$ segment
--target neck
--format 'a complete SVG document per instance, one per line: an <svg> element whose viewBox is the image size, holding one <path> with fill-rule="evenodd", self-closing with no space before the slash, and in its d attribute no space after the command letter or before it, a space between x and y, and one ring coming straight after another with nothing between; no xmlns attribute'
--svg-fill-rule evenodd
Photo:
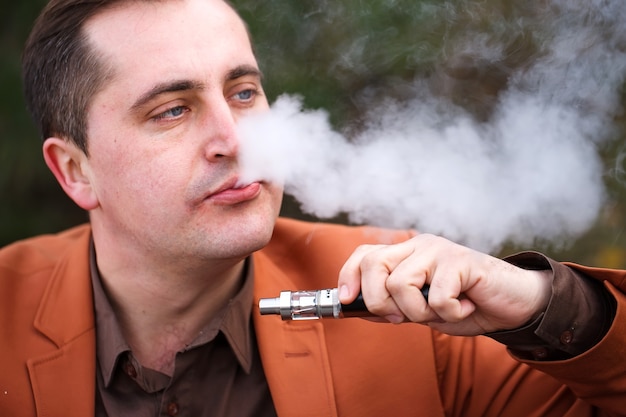
<svg viewBox="0 0 626 417"><path fill-rule="evenodd" d="M123 333L135 356L143 366L171 375L174 369L175 354L192 342L203 328L215 315L237 292L242 284L244 260L238 259L201 264L193 268L188 262L183 267L173 268L171 263L165 268L143 262L134 262L115 266L98 262L103 286L115 311Z"/></svg>

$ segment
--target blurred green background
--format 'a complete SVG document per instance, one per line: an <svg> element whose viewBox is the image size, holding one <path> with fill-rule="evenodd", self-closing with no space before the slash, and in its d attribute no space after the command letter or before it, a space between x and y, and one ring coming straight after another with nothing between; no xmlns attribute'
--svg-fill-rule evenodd
<svg viewBox="0 0 626 417"><path fill-rule="evenodd" d="M383 93L401 100L413 91L413 79L446 80L446 84L431 83L435 93L466 109L479 120L487 119L499 93L506 87L509 74L536 59L543 31L549 31L549 24L538 17L542 2L538 0L522 2L499 0L464 1L406 0L232 0L249 25L258 58L265 75L265 88L270 102L283 92L302 94L306 107L326 109L337 129L348 129L359 124L366 109L359 98L366 90L373 94ZM26 112L21 93L19 61L21 49L34 19L46 1L27 0L22 2L3 2L0 21L0 246L28 236L57 231L85 221L88 217L65 196L45 166L41 154L39 138ZM607 267L626 268L626 142L624 135L626 122L623 116L616 116L617 134L599 150L605 163L605 179L608 199L595 224L589 231L564 245L544 243L522 249L538 249L557 259ZM467 31L486 33L505 45L505 58L494 62L450 55L450 46L462 39ZM287 196L282 213L290 217L311 218L299 212L297 203ZM505 254L521 249L508 244L500 254ZM622 84L620 92L622 104L626 101L626 89Z"/></svg>

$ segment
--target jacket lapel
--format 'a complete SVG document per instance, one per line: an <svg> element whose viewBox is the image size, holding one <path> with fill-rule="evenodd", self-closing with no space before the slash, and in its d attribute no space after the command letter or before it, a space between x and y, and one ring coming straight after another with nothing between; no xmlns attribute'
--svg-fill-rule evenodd
<svg viewBox="0 0 626 417"><path fill-rule="evenodd" d="M338 416L342 409L341 415L380 415L387 412L391 415L441 417L445 414L439 399L438 382L430 331L427 327L416 325L412 329L389 325L382 332L380 327L374 337L370 332L371 326L386 326L360 320L350 325L349 336L345 334L343 320L320 320L289 322L276 317L259 316L258 301L260 297L275 297L283 290L312 289L308 288L292 288L296 284L264 254L256 253L253 262L255 281L255 305L253 309L253 316L259 349L269 387L279 416ZM367 373L372 370L371 363L360 369L360 365L379 356L382 370L377 370L373 376ZM353 387L362 383L369 385L362 390ZM406 345L406 349L397 349L397 342ZM363 393L371 393L371 397L363 398Z"/></svg>
<svg viewBox="0 0 626 417"><path fill-rule="evenodd" d="M95 384L95 349L93 342L95 331L90 331L63 348L50 354L28 361L28 367L31 379L38 417L81 417L94 415Z"/></svg>
<svg viewBox="0 0 626 417"><path fill-rule="evenodd" d="M255 294L255 305L252 311L259 349L267 379L277 412L279 416L299 416L306 417L337 416L332 377L323 329L320 321L296 322L281 321L278 317L261 317L258 308L259 297L277 296L281 290L289 289L292 285L282 271L263 256L254 256Z"/></svg>
<svg viewBox="0 0 626 417"><path fill-rule="evenodd" d="M28 365L38 416L44 417L53 416L78 417L94 415L95 387L95 328L91 285L89 267L89 233L84 233L62 258L52 276L41 303L34 322L35 328L53 342L57 348L41 356L28 361Z"/></svg>

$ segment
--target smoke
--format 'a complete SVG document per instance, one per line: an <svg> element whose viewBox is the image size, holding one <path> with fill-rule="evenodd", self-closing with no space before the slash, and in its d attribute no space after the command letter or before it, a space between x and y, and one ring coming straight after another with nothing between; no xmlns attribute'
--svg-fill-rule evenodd
<svg viewBox="0 0 626 417"><path fill-rule="evenodd" d="M295 197L304 211L325 219L345 213L351 222L398 228L410 228L441 235L484 251L495 251L508 242L527 246L539 240L556 242L576 237L590 228L604 203L603 166L597 148L614 134L612 120L620 109L620 91L626 72L626 13L621 0L554 0L543 4L532 19L517 21L520 31L533 30L539 46L531 59L509 71L488 115L482 118L436 91L445 86L438 77L415 79L406 90L414 93L414 98L373 100L360 127L344 134L333 128L325 111L304 108L301 96L282 95L272 104L272 111L245 119L240 124L242 143L241 159L245 179L263 178L285 184L285 192ZM510 46L504 45L498 34L480 32L473 28L446 47L446 57L498 64L511 57ZM365 92L362 99L378 95Z"/></svg>

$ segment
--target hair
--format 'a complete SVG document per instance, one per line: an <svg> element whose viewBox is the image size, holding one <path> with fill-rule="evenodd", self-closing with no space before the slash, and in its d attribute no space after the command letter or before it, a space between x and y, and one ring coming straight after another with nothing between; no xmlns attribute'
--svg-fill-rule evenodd
<svg viewBox="0 0 626 417"><path fill-rule="evenodd" d="M72 142L88 156L87 125L88 110L94 96L114 74L113 70L89 43L84 26L89 19L101 12L123 2L154 2L154 0L51 0L45 7L35 22L25 46L22 58L22 79L26 104L43 140L49 137L56 136Z"/></svg>
<svg viewBox="0 0 626 417"><path fill-rule="evenodd" d="M24 92L26 103L43 139L54 136L60 137L73 142L88 155L86 134L87 128L87 113L92 97L101 89L105 82L112 74L98 57L94 49L90 47L83 29L85 22L100 11L122 0L52 0L46 6L37 19L25 46L22 58L22 72Z"/></svg>

